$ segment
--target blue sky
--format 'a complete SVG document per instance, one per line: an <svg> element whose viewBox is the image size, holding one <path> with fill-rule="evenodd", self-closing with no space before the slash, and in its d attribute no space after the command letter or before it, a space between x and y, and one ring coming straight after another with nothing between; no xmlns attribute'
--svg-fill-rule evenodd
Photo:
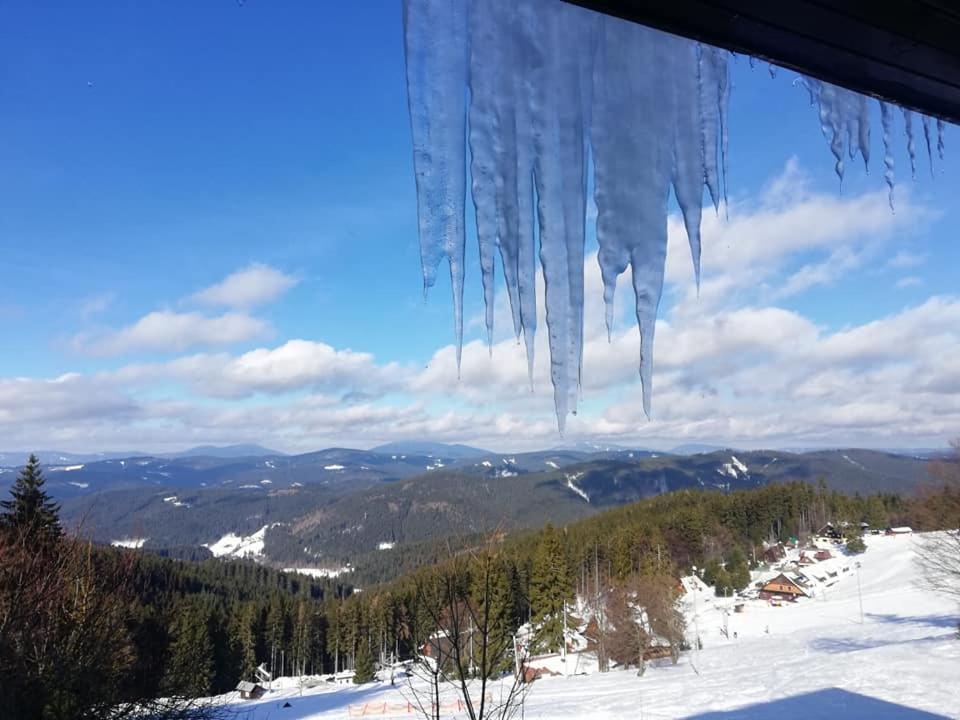
<svg viewBox="0 0 960 720"><path fill-rule="evenodd" d="M0 432L11 449L168 449L206 442L259 441L288 451L427 435L509 449L559 444L545 369L537 375L535 394L517 399L523 377L500 298L498 344L491 362L480 344L482 306L474 245L468 241L465 365L459 382L452 363L449 288L442 280L423 303L416 235L416 204L404 78L400 3L237 2L33 3L12 0L0 5L0 23L10 31L0 51L0 326L6 344L0 356ZM918 120L918 179L910 181L899 112L895 137L898 184L895 215L885 208L879 121L874 124L870 175L852 161L841 190L813 108L790 72L771 75L741 58L734 64L730 119L730 224L704 216L704 295L690 299L692 274L672 252L658 336L654 422L643 421L636 378L635 330L622 310L614 345L587 342L583 412L567 433L569 440L591 437L658 447L695 440L743 445L941 445L960 431L960 377L950 361L960 347L955 199L960 183L954 127L947 130L947 157L931 178ZM587 286L599 295L596 260L587 262ZM683 355L683 347L714 348L704 356ZM587 306L589 334L598 305Z"/></svg>

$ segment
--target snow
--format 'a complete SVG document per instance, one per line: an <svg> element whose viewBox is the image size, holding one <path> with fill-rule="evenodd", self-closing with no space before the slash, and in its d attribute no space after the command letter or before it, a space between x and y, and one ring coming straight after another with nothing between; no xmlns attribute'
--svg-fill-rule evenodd
<svg viewBox="0 0 960 720"><path fill-rule="evenodd" d="M212 544L206 544L202 546L208 548L215 557L230 557L239 558L250 557L255 559L263 557L265 537L266 531L277 523L265 525L249 536L240 536L233 533L228 533Z"/></svg>
<svg viewBox="0 0 960 720"><path fill-rule="evenodd" d="M722 464L717 470L718 473L722 475L728 476L734 479L740 479L741 475L745 476L749 475L748 467L732 454L730 462Z"/></svg>
<svg viewBox="0 0 960 720"><path fill-rule="evenodd" d="M559 469L560 466L555 462L553 461L548 460L544 462L546 463L545 464L554 469Z"/></svg>
<svg viewBox="0 0 960 720"><path fill-rule="evenodd" d="M580 472L580 473L569 474L565 476L566 482L566 487L568 488L589 503L590 501L589 495L582 489L575 484L575 481L581 477L584 473Z"/></svg>
<svg viewBox="0 0 960 720"><path fill-rule="evenodd" d="M488 468L492 467L492 463L487 460L483 460L480 464L485 467L489 467Z"/></svg>
<svg viewBox="0 0 960 720"><path fill-rule="evenodd" d="M265 485L272 484L272 480L268 479L262 479L260 482L261 485Z"/></svg>
<svg viewBox="0 0 960 720"><path fill-rule="evenodd" d="M77 464L79 465L58 466L49 468L50 472L68 472L80 470L84 468L84 464Z"/></svg>
<svg viewBox="0 0 960 720"><path fill-rule="evenodd" d="M324 466L324 470L331 471L337 471L345 469L345 466L338 464L332 464Z"/></svg>
<svg viewBox="0 0 960 720"><path fill-rule="evenodd" d="M743 463L735 456L731 455L731 462L734 467L741 472L748 475L748 467Z"/></svg>
<svg viewBox="0 0 960 720"><path fill-rule="evenodd" d="M190 505L179 500L177 495L171 495L163 498L163 502L171 504L176 507L185 507L189 508Z"/></svg>
<svg viewBox="0 0 960 720"><path fill-rule="evenodd" d="M867 468L860 463L852 459L847 455L843 453L842 458L859 469L866 470Z"/></svg>
<svg viewBox="0 0 960 720"><path fill-rule="evenodd" d="M692 600L685 603L691 639L694 625L699 629L704 648L683 653L678 664L652 664L641 678L632 670L543 678L531 685L524 709L524 717L602 720L615 718L749 720L808 720L830 717L892 719L957 717L956 678L960 668L960 643L956 639L957 608L954 602L920 588L914 538L867 536L868 552L847 561L859 561L864 615L861 624L855 571L850 572L824 596L775 607L761 601L715 598L699 580L688 578L683 582L698 587L695 624ZM262 700L242 701L232 692L214 701L252 720L278 717L317 720L359 716L416 717L406 712L409 689L402 677L393 688L386 681L357 687L312 681L301 692L298 678L281 678ZM446 689L441 699L443 720L464 716L455 709L456 695ZM735 604L743 602L743 613L729 612ZM580 669L591 670L587 657ZM285 701L293 707L279 711Z"/></svg>
<svg viewBox="0 0 960 720"><path fill-rule="evenodd" d="M332 568L284 568L284 572L289 573L296 573L307 576L320 579L327 578L335 578L343 574L349 573L353 570L349 565L340 567Z"/></svg>
<svg viewBox="0 0 960 720"><path fill-rule="evenodd" d="M68 484L83 489L85 489L89 487L89 483L86 482L68 481Z"/></svg>
<svg viewBox="0 0 960 720"><path fill-rule="evenodd" d="M115 547L121 547L131 549L140 549L146 542L149 538L122 538L124 539L112 540L110 544Z"/></svg>
<svg viewBox="0 0 960 720"><path fill-rule="evenodd" d="M395 542L380 542L378 545L378 550L389 550L395 548Z"/></svg>

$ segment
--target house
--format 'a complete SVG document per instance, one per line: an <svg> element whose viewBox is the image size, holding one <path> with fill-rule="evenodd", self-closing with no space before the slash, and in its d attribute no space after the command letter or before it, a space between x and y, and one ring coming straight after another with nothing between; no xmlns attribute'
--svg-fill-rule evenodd
<svg viewBox="0 0 960 720"><path fill-rule="evenodd" d="M886 531L886 535L901 535L910 534L913 532L911 527L905 526L899 527L889 527Z"/></svg>
<svg viewBox="0 0 960 720"><path fill-rule="evenodd" d="M798 582L781 572L780 574L764 583L760 592L760 598L766 600L788 600L793 601L800 597L808 597L807 592L802 588Z"/></svg>
<svg viewBox="0 0 960 720"><path fill-rule="evenodd" d="M354 670L343 670L332 675L332 683L339 685L353 685Z"/></svg>
<svg viewBox="0 0 960 720"><path fill-rule="evenodd" d="M264 695L266 691L260 684L247 681L240 681L235 689L239 692L242 699L259 699Z"/></svg>
<svg viewBox="0 0 960 720"><path fill-rule="evenodd" d="M819 561L830 560L833 556L829 550L818 550L814 556L815 560Z"/></svg>
<svg viewBox="0 0 960 720"><path fill-rule="evenodd" d="M841 540L843 536L842 528L835 526L831 523L828 523L816 533L820 536L835 540Z"/></svg>
<svg viewBox="0 0 960 720"><path fill-rule="evenodd" d="M810 565L815 564L816 560L805 553L806 552L801 551L800 555L797 561L798 565Z"/></svg>
<svg viewBox="0 0 960 720"><path fill-rule="evenodd" d="M764 562L771 564L777 563L786 557L786 551L782 543L777 543L764 549L761 556Z"/></svg>

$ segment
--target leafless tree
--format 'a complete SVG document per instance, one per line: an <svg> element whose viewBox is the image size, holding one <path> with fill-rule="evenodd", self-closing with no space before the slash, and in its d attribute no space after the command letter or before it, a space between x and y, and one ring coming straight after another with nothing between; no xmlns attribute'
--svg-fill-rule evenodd
<svg viewBox="0 0 960 720"><path fill-rule="evenodd" d="M498 572L500 568L495 542L491 541L466 553L454 554L438 567L422 573L416 578L416 593L419 609L428 620L432 631L425 640L425 655L414 664L409 690L414 704L425 718L437 720L441 717L441 688L453 688L469 720L509 720L521 711L527 687L523 681L524 658L515 656L522 649L514 647L509 629L503 623ZM417 678L428 687L427 696L412 680ZM512 664L516 672L509 674L504 670ZM496 697L489 692L495 687L499 690Z"/></svg>
<svg viewBox="0 0 960 720"><path fill-rule="evenodd" d="M645 661L649 653L668 655L675 664L678 660L681 647L684 640L684 619L677 606L677 592L674 579L666 575L636 575L617 585L611 593L607 610L613 629L609 638L610 655L616 661L626 666L637 665L639 675L645 671Z"/></svg>
<svg viewBox="0 0 960 720"><path fill-rule="evenodd" d="M931 463L931 472L934 483L923 489L916 507L916 515L921 528L940 531L925 535L918 542L918 551L924 574L924 582L927 587L960 600L960 440L952 442L953 452L951 457Z"/></svg>

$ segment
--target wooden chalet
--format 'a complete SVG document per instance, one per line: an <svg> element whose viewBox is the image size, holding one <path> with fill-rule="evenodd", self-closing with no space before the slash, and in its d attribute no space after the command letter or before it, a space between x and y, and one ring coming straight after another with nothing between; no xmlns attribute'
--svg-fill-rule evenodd
<svg viewBox="0 0 960 720"><path fill-rule="evenodd" d="M829 550L819 550L815 553L814 558L818 561L822 561L827 560L832 558L833 556Z"/></svg>
<svg viewBox="0 0 960 720"><path fill-rule="evenodd" d="M793 601L800 597L808 597L807 592L802 588L798 582L790 578L783 573L781 573L770 580L766 581L761 588L759 595L761 599L768 600L784 600Z"/></svg>
<svg viewBox="0 0 960 720"><path fill-rule="evenodd" d="M778 543L764 549L762 556L763 561L769 564L773 564L783 560L786 556L786 551L782 543Z"/></svg>
<svg viewBox="0 0 960 720"><path fill-rule="evenodd" d="M266 691L260 684L247 681L240 681L235 689L239 692L242 699L259 699L264 695Z"/></svg>
<svg viewBox="0 0 960 720"><path fill-rule="evenodd" d="M890 527L886 529L885 534L889 536L890 535L903 535L912 534L912 528L907 526L903 526L899 527Z"/></svg>

